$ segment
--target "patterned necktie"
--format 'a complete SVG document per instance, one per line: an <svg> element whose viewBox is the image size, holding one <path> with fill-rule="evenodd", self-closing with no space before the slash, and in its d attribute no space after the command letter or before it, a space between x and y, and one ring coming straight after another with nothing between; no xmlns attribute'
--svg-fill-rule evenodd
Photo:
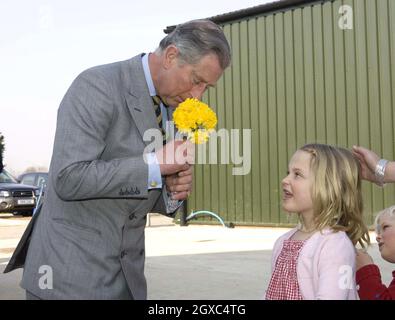
<svg viewBox="0 0 395 320"><path fill-rule="evenodd" d="M161 107L160 105L162 101L160 97L156 95L157 96L152 96L152 100L153 99L155 113L158 125L162 133L163 139L163 144L167 143L166 142L166 137L165 132L163 128L162 116Z"/></svg>

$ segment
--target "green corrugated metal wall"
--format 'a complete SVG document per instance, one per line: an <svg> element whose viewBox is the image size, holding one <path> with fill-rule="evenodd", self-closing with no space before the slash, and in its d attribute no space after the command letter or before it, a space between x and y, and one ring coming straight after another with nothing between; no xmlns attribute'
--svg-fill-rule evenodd
<svg viewBox="0 0 395 320"><path fill-rule="evenodd" d="M250 174L243 176L232 176L233 165L196 165L194 191L188 202L187 211L210 210L220 215L225 220L240 224L271 225L286 225L290 222L281 208L281 181L287 170L288 160L297 148L309 142L326 143L351 148L355 143L370 148L387 159L395 159L394 144L395 136L395 9L395 0L351 0L347 1L327 1L223 24L223 28L232 48L233 62L215 88L210 90L203 99L218 113L218 129L252 129L252 164ZM375 212L395 203L395 187L389 185L382 189L364 181L363 186L366 223L372 223ZM339 9L340 5L350 5L353 10L353 29L341 30L338 24L340 18Z"/></svg>

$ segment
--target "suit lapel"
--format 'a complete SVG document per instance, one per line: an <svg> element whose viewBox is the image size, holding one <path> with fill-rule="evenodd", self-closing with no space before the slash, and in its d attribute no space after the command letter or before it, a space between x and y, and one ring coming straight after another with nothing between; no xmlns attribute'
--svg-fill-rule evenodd
<svg viewBox="0 0 395 320"><path fill-rule="evenodd" d="M143 139L143 137L145 132L149 129L159 129L154 110L154 106L147 87L145 77L142 66L141 57L140 55L131 59L130 62L126 80L127 88L131 89L127 92L125 97L129 111ZM144 141L147 146L151 141Z"/></svg>
<svg viewBox="0 0 395 320"><path fill-rule="evenodd" d="M155 128L155 129L159 129L159 127L155 116L154 109L152 101L148 100L143 97L136 97L129 93L126 99L128 108L142 138L143 140L144 134L147 130ZM145 144L148 145L151 141L145 141ZM149 99L151 97L148 95Z"/></svg>

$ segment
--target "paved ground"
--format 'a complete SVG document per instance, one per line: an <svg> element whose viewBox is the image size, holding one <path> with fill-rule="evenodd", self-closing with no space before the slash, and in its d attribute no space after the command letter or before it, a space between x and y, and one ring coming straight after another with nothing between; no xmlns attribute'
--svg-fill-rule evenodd
<svg viewBox="0 0 395 320"><path fill-rule="evenodd" d="M146 230L146 275L148 283L148 299L169 299L173 300L188 299L249 299L254 300L262 297L269 281L271 249L275 240L279 236L288 230L284 228L271 228L237 227L232 229L216 226L191 226L183 227L173 224L172 220L162 216L152 215ZM0 215L0 300L9 299L24 299L24 292L19 286L22 273L20 269L7 274L2 273L30 218L22 218ZM394 266L383 261L379 256L376 243L369 251L382 268L384 281L388 283L391 279L391 271Z"/></svg>

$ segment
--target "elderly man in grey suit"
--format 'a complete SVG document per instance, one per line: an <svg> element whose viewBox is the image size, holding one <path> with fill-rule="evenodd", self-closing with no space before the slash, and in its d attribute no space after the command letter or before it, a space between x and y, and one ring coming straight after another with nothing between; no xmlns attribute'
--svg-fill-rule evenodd
<svg viewBox="0 0 395 320"><path fill-rule="evenodd" d="M28 299L147 299L147 288L144 273L145 252L144 233L147 212L158 212L172 216L177 208L173 203L186 199L191 190L192 180L192 166L186 161L168 163L163 160L166 152L184 142L170 142L149 153L144 152L149 142L143 139L146 129L159 129L152 96L160 96L163 120L171 117L171 110L187 98L195 97L200 99L205 90L216 83L230 62L230 47L220 27L208 20L196 20L180 25L160 42L159 48L153 53L139 55L129 60L92 68L81 73L72 84L62 101L58 113L57 126L48 184L43 206L35 221L27 253L21 285L26 291Z"/></svg>

